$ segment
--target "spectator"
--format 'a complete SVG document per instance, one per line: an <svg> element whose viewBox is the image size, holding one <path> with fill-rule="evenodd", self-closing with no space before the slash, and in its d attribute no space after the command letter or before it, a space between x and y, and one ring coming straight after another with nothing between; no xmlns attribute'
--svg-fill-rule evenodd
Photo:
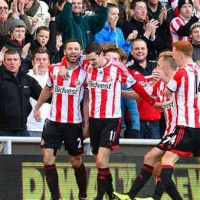
<svg viewBox="0 0 200 200"><path fill-rule="evenodd" d="M44 26L40 26L36 29L35 33L30 34L28 39L31 43L31 45L30 49L33 51L39 47L41 47L47 49L49 53L50 59L50 63L57 63L61 61L60 54L60 48L62 45L62 43L57 45L57 30L55 18L55 13L53 9L50 9L49 11L51 15L51 20L49 26L49 27ZM61 37L62 40L62 35L60 34L59 38ZM33 38L34 35L34 40ZM59 46L58 48L56 47Z"/></svg>
<svg viewBox="0 0 200 200"><path fill-rule="evenodd" d="M9 31L9 23L8 19L9 13L9 9L8 5L4 0L0 0L0 35L5 36L7 36Z"/></svg>
<svg viewBox="0 0 200 200"><path fill-rule="evenodd" d="M86 3L86 5L87 9L95 13L98 13L100 8L101 8L102 4L102 1L100 0L87 0Z"/></svg>
<svg viewBox="0 0 200 200"><path fill-rule="evenodd" d="M122 138L137 138L140 128L139 115L136 102L134 99L130 99L121 97L121 104L122 116L122 120L120 136ZM119 62L123 62L124 61L124 65L125 64L127 60L127 58L125 62L122 58L121 55L123 54L122 51L117 48L111 48L113 49L109 49L103 54L107 57L113 58L115 60ZM123 83L122 86L122 90L130 90L132 89L127 89L125 85ZM129 118L129 120L125 120L128 118ZM128 122L128 123L125 122L129 121ZM125 55L125 52L124 53Z"/></svg>
<svg viewBox="0 0 200 200"><path fill-rule="evenodd" d="M190 31L191 45L192 43L193 49L193 53L192 57L195 62L198 61L200 61L200 22L196 22L198 23L195 23L191 26Z"/></svg>
<svg viewBox="0 0 200 200"><path fill-rule="evenodd" d="M142 39L147 43L148 49L148 59L151 60L155 60L157 57L157 48L159 48L163 46L163 41L157 40L156 35L156 29L158 25L159 22L158 21L153 19L150 21L148 21L147 16L147 6L145 2L146 1L141 0L131 1L130 7L131 19L125 23L122 30L124 34L125 39L127 39L129 34L133 32L135 30L138 32L137 37Z"/></svg>
<svg viewBox="0 0 200 200"><path fill-rule="evenodd" d="M10 36L8 37L4 37L6 38L3 46L7 48L8 49L13 49L17 50L20 55L21 59L21 67L23 70L27 70L31 68L31 60L32 54L29 48L30 46L30 44L26 44L25 42L26 26L26 25L22 20L18 19L13 19L15 20L10 21L9 25Z"/></svg>
<svg viewBox="0 0 200 200"><path fill-rule="evenodd" d="M125 21L126 20L128 20L129 14L128 9L129 11L129 4L130 4L128 0L112 0L108 2L114 4L118 5L119 9L119 19L117 25L120 28L122 28ZM100 8L102 5L102 1L100 0L87 0L85 1L86 7L86 9L90 12L98 14L96 13L98 13Z"/></svg>
<svg viewBox="0 0 200 200"><path fill-rule="evenodd" d="M153 70L156 66L156 63L149 62L147 58L147 51L148 53L147 45L145 41L141 39L137 39L133 41L131 54L132 58L127 64L128 67L131 71L131 73L137 81L141 84L148 90L150 84L152 84L153 79L152 74L151 76ZM140 131L138 137L139 138L144 138L159 139L161 138L160 131L159 122L161 115L160 111L157 110L142 100L138 100L137 103L140 119Z"/></svg>
<svg viewBox="0 0 200 200"><path fill-rule="evenodd" d="M62 33L63 35L63 42L70 38L77 39L82 43L83 49L84 50L87 44L93 40L94 35L100 31L103 27L106 22L108 14L107 1L108 0L103 0L103 3L100 10L99 9L99 13L95 15L89 16L88 15L84 16L81 14L82 12L83 7L82 0L67 0L64 6L63 10L56 18L58 31Z"/></svg>
<svg viewBox="0 0 200 200"><path fill-rule="evenodd" d="M56 48L55 48L53 57L51 59L51 63L56 63L60 61L61 60L60 55L60 53L59 53L61 49L62 45L63 47L62 38L62 34L59 32L57 32L56 35Z"/></svg>
<svg viewBox="0 0 200 200"><path fill-rule="evenodd" d="M146 0L147 5L148 19L150 20L154 19L159 21L158 27L156 30L156 38L161 40L161 41L158 43L163 45L161 47L161 45L156 48L156 50L160 52L161 51L165 49L171 49L170 34L169 26L171 21L174 17L174 14L172 8L171 10L169 5L162 5L160 1L158 0Z"/></svg>
<svg viewBox="0 0 200 200"><path fill-rule="evenodd" d="M53 9L55 13L55 17L56 16L61 12L62 12L63 9L65 4L65 0L59 0L54 4Z"/></svg>
<svg viewBox="0 0 200 200"><path fill-rule="evenodd" d="M30 69L28 73L28 75L29 75L38 81L38 82L43 89L45 85L46 85L48 77L48 68L50 64L50 61L48 51L41 47L37 49L36 49L33 54L32 63L33 69ZM49 116L50 108L50 104L48 103L44 103L44 104L41 108L41 113L42 121L38 122L35 119L33 115L33 109L32 111L28 117L27 124L27 128L31 136L37 137L41 137L41 134L42 132L45 119ZM33 108L35 107L36 101L35 99L31 98L30 97L30 102Z"/></svg>
<svg viewBox="0 0 200 200"><path fill-rule="evenodd" d="M13 14L9 16L10 11L8 5L4 0L0 0L0 33L0 47L2 47L5 41L6 36L8 36L10 32L9 33L9 29L10 25L9 26L10 21L14 20L13 16L15 15L14 10L16 13L16 9L13 8L12 13ZM19 14L18 18L19 18L24 21L24 22L26 25L28 31L31 31L31 26L29 21L25 13L24 14L23 6L24 5L19 3ZM16 4L17 3L13 4L16 5Z"/></svg>
<svg viewBox="0 0 200 200"><path fill-rule="evenodd" d="M3 64L0 68L0 136L29 136L26 126L27 118L30 113L32 109L29 98L31 97L37 100L39 96L42 89L36 80L28 75L23 71L21 69L21 64L20 55L17 50L8 50L6 51L6 53L4 48L0 51L2 59L4 53L5 52L5 57L4 56Z"/></svg>
<svg viewBox="0 0 200 200"><path fill-rule="evenodd" d="M193 5L193 1L191 0L179 0L178 2L178 6L179 16L174 18L171 22L170 24L170 28L171 40L172 44L175 42L183 40L188 41L190 41L190 28L192 24L198 21L199 21L200 15L200 7L199 0L195 0L194 3L194 7ZM195 7L195 13L193 16L193 10Z"/></svg>
<svg viewBox="0 0 200 200"><path fill-rule="evenodd" d="M178 7L178 1L180 0L170 0L171 6L175 16L176 18L179 14Z"/></svg>
<svg viewBox="0 0 200 200"><path fill-rule="evenodd" d="M25 3L25 12L28 17L31 24L36 23L35 29L36 29L40 26L44 26L49 27L50 19L50 13L48 12L49 8L47 4L43 1L37 0L24 0L24 1ZM19 1L23 1L23 0L19 0Z"/></svg>
<svg viewBox="0 0 200 200"><path fill-rule="evenodd" d="M50 37L50 29L48 27L44 26L41 26L37 28L35 34L34 39L31 43L31 44L30 48L32 52L36 50L37 48L41 47L45 49L48 49L48 45L47 47Z"/></svg>
<svg viewBox="0 0 200 200"><path fill-rule="evenodd" d="M137 31L136 31L132 33L131 32L126 41L124 38L124 36L122 31L120 28L116 27L119 17L119 9L117 5L115 4L108 4L109 11L108 15L108 19L105 25L101 31L95 35L94 40L101 44L106 43L111 43L116 45L116 47L124 49L126 51L127 55L129 55L131 48L131 42L137 35Z"/></svg>
<svg viewBox="0 0 200 200"><path fill-rule="evenodd" d="M130 4L129 0L118 0L119 14L119 19L117 25L118 27L122 29L124 25L125 21L129 20L130 15L129 12L130 14L129 8L130 10Z"/></svg>

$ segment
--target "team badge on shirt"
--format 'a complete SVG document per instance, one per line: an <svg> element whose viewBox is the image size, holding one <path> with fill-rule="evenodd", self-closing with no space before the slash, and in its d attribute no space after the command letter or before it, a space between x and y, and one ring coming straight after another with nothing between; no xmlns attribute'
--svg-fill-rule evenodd
<svg viewBox="0 0 200 200"><path fill-rule="evenodd" d="M113 80L111 76L106 76L105 79L106 82L111 82Z"/></svg>
<svg viewBox="0 0 200 200"><path fill-rule="evenodd" d="M75 86L80 85L80 81L77 79L73 81L74 85L77 85Z"/></svg>

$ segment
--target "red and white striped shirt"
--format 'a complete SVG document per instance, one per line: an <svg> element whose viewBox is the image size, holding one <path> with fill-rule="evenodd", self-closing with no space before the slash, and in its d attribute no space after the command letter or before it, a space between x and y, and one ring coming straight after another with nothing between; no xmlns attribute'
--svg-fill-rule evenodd
<svg viewBox="0 0 200 200"><path fill-rule="evenodd" d="M178 117L177 125L188 126L186 127L196 128L200 128L200 91L199 93L200 85L200 69L197 65L196 63L189 63L184 66L178 69L174 76L167 85L167 88L171 91L177 92Z"/></svg>
<svg viewBox="0 0 200 200"><path fill-rule="evenodd" d="M117 118L121 117L121 83L123 83L129 87L130 87L136 83L136 81L130 74L127 69L123 64L112 59L110 60L108 59L106 64L100 68L92 68L89 64L84 67L87 73L87 81L89 92L89 116L92 118Z"/></svg>
<svg viewBox="0 0 200 200"><path fill-rule="evenodd" d="M84 85L86 80L86 72L79 66L75 67L75 68L70 70L68 69L69 78L65 79L64 81L60 75L59 77L59 73L61 65L59 62L59 64L51 65L49 71L49 78L47 82L47 86L49 87L53 87L53 90L50 117L49 119L56 122L65 123L78 123L82 122L82 117L80 109L80 103L83 98L84 89Z"/></svg>
<svg viewBox="0 0 200 200"><path fill-rule="evenodd" d="M169 134L174 132L176 127L177 121L177 104L175 96L175 93L172 93L171 97L165 97L163 93L164 90L166 86L164 82L160 80L154 84L153 89L152 95L159 98L160 102L161 102L164 109L164 113L166 124L165 132L163 137L164 137Z"/></svg>
<svg viewBox="0 0 200 200"><path fill-rule="evenodd" d="M177 16L179 15L178 6L178 0L171 0L171 6L174 12L174 15Z"/></svg>
<svg viewBox="0 0 200 200"><path fill-rule="evenodd" d="M177 34L179 33L177 33L179 29L181 26L185 26L188 22L190 20L187 20L180 16L179 16L177 17L176 17L171 21L170 26L170 34L172 45L175 42L183 40L186 41L190 41L190 37L188 36L181 36Z"/></svg>

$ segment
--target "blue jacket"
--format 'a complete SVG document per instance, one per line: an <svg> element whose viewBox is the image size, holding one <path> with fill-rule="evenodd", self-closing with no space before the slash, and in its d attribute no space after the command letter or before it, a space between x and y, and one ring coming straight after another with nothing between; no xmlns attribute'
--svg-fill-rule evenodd
<svg viewBox="0 0 200 200"><path fill-rule="evenodd" d="M124 120L125 111L126 109L128 113L129 113L131 125L131 129L140 130L140 125L139 114L136 101L137 100L126 98L121 97L121 102L122 118L122 122L121 129L126 128L126 126ZM126 87L123 83L122 86L122 90L132 90L127 88Z"/></svg>
<svg viewBox="0 0 200 200"><path fill-rule="evenodd" d="M124 36L122 30L120 28L116 27L116 32L112 31L111 26L111 25L106 24L100 32L96 34L94 40L101 44L104 43L116 44L117 47L120 48L124 49L126 52L128 56L131 50L131 42L129 45L127 42L124 38Z"/></svg>

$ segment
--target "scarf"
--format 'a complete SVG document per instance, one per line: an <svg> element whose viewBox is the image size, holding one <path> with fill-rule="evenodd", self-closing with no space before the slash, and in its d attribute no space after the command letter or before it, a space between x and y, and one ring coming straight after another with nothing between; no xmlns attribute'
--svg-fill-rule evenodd
<svg viewBox="0 0 200 200"><path fill-rule="evenodd" d="M36 14L38 9L40 5L38 1L36 0L35 0L31 8L29 8L26 12L27 15L31 17L35 16L35 14Z"/></svg>

